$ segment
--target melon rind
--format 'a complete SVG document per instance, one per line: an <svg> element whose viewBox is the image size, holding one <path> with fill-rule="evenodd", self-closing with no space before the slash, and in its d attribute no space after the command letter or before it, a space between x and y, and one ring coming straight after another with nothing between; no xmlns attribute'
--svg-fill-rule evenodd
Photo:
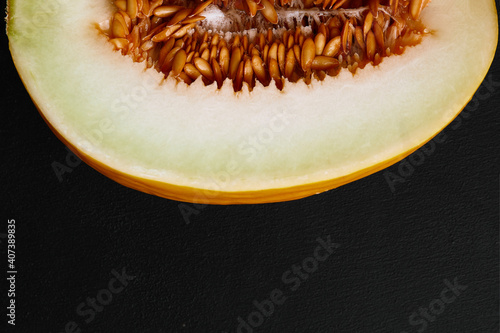
<svg viewBox="0 0 500 333"><path fill-rule="evenodd" d="M219 91L215 84L205 87L200 80L189 86L162 75L118 53L96 27L105 27L114 10L109 1L29 0L8 0L8 33L11 53L22 80L41 114L58 137L90 165L120 183L152 194L183 201L223 204L269 202L295 199L330 189L380 170L408 155L433 137L452 121L472 97L491 65L497 44L498 24L495 2L491 0L433 0L422 14L422 21L431 32L419 46L408 48L402 56L391 56L375 67L369 65L354 76L346 70L339 75L310 85L286 83L283 91L258 85L250 93L245 85L242 92L235 93L228 81Z"/></svg>

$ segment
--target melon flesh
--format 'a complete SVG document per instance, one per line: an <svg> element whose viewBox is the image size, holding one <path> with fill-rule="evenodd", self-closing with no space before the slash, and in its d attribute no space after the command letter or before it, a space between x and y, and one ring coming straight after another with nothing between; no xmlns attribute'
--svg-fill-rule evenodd
<svg viewBox="0 0 500 333"><path fill-rule="evenodd" d="M98 28L108 22L115 9L110 1L84 0L77 1L59 0L8 0L8 34L12 56L21 78L43 117L58 137L91 166L124 185L157 195L177 200L219 204L269 202L295 199L333 188L377 171L405 157L429 140L451 122L473 96L489 69L497 46L498 26L495 2L491 0L433 0L422 13L421 20L431 32L418 46L408 48L403 55L389 57L376 67L368 65L354 75L345 69L336 77L328 77L323 81L313 81L311 85L286 82L283 91L258 84L251 93L246 87L237 94L227 82L219 91L216 84L206 86L199 80L188 86L169 78L116 52Z"/></svg>

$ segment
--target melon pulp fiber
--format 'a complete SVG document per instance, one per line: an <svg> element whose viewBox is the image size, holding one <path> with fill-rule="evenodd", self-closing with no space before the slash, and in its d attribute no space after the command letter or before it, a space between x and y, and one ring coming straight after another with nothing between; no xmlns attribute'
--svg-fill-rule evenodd
<svg viewBox="0 0 500 333"><path fill-rule="evenodd" d="M422 13L421 20L431 32L418 46L409 48L400 56L391 56L375 67L368 65L354 75L344 69L339 75L307 85L301 82L285 84L283 91L257 85L250 93L247 88L236 94L229 83L218 90L216 84L206 86L199 80L188 86L173 79L163 80L163 75L116 52L103 34L98 31L97 24L108 21L115 11L110 1L28 0L8 0L8 33L12 57L25 85L41 114L58 137L90 165L111 178L127 186L160 196L184 201L222 204L268 202L295 199L333 188L377 171L401 159L425 143L452 121L471 98L488 71L497 45L498 25L495 4L493 0L433 0Z"/></svg>

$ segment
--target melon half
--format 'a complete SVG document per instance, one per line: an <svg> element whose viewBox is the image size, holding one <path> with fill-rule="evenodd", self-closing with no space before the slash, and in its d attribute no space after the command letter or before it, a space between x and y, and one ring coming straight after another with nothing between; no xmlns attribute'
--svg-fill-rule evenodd
<svg viewBox="0 0 500 333"><path fill-rule="evenodd" d="M321 81L285 83L283 90L258 84L251 91L245 86L237 92L227 83L219 89L216 84L205 85L200 79L187 85L118 53L100 29L113 16L114 6L111 1L97 0L8 0L7 31L12 57L25 86L44 119L57 136L88 165L121 184L154 195L187 202L225 204L274 202L297 199L331 189L376 172L402 159L427 142L453 120L473 96L491 65L497 45L498 21L494 0L434 0L421 12L421 20L430 33L417 45L406 49L403 54L387 57L376 66L370 64L353 74L347 70Z"/></svg>

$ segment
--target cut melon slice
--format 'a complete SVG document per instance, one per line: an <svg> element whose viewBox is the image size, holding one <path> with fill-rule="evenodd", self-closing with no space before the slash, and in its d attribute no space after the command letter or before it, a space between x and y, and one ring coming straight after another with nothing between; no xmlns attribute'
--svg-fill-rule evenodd
<svg viewBox="0 0 500 333"><path fill-rule="evenodd" d="M327 77L322 81L287 83L282 91L257 84L251 93L245 88L236 94L229 84L218 89L216 84L206 86L199 80L188 86L161 74L116 52L99 28L113 16L113 6L109 1L9 0L7 22L11 53L22 80L44 119L57 136L89 165L121 184L152 194L181 201L222 204L273 202L296 199L337 187L380 170L400 160L424 144L451 122L473 96L489 69L497 46L498 26L495 2L491 0L433 0L422 13L421 20L431 32L418 46L408 48L401 56L389 56L378 66L368 65L354 75L345 70L335 77Z"/></svg>

